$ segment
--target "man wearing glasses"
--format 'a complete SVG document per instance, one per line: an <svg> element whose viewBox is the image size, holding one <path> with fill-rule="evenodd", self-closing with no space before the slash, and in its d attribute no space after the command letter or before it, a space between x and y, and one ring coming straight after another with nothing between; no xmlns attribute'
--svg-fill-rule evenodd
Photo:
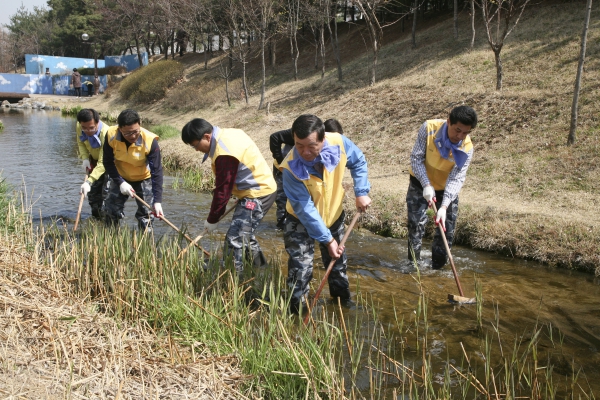
<svg viewBox="0 0 600 400"><path fill-rule="evenodd" d="M79 158L83 160L82 166L87 176L86 180L81 186L80 193L87 197L90 205L93 217L99 219L103 201L105 196L103 188L105 187L106 180L105 169L103 163L103 153L102 148L109 126L101 121L98 112L93 109L82 109L77 116L77 141Z"/></svg>
<svg viewBox="0 0 600 400"><path fill-rule="evenodd" d="M452 245L456 220L458 213L458 195L466 178L466 174L473 155L473 147L469 134L477 125L477 113L469 106L458 106L451 110L447 119L434 119L425 121L420 128L410 158L410 182L406 198L408 215L408 259L414 262L420 261L421 246L427 220L426 210L435 202L438 211L435 217L435 225L441 225L449 246ZM432 245L432 269L440 269L447 263L447 256L441 233L436 228Z"/></svg>
<svg viewBox="0 0 600 400"><path fill-rule="evenodd" d="M117 121L118 125L109 128L103 148L104 166L110 178L110 183L108 195L105 201L105 221L110 226L116 226L124 216L124 205L128 198L135 194L146 202L153 205L153 210L148 209L136 198L138 208L135 215L140 229L151 229L153 217L152 210L156 217L160 218L164 216L161 204L163 185L163 174L160 149L158 143L158 136L140 126L140 118L137 112L127 108L119 114Z"/></svg>
<svg viewBox="0 0 600 400"><path fill-rule="evenodd" d="M276 199L276 185L271 169L253 140L241 129L222 129L212 125L204 119L196 118L186 124L182 130L182 141L204 154L203 163L210 157L215 180L215 187L210 211L204 226L209 234L217 228L219 219L224 213L227 204L232 194L239 199L225 238L224 255L232 253L237 275L242 276L245 255L249 256L254 266L262 266L266 260L256 239L255 232L259 224ZM249 254L244 254L245 249Z"/></svg>

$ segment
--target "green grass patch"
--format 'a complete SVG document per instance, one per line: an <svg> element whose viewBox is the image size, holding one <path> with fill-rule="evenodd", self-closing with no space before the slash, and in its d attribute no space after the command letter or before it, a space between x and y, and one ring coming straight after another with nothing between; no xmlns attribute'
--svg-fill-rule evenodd
<svg viewBox="0 0 600 400"><path fill-rule="evenodd" d="M175 137L178 137L180 134L180 130L170 125L166 124L161 124L159 125L151 126L147 129L149 130L157 135L162 139L167 139Z"/></svg>
<svg viewBox="0 0 600 400"><path fill-rule="evenodd" d="M143 68L137 70L123 80L119 87L119 92L123 99L136 101L136 102L148 104L164 98L168 88L174 85L183 77L184 67L179 62L171 60L155 62Z"/></svg>

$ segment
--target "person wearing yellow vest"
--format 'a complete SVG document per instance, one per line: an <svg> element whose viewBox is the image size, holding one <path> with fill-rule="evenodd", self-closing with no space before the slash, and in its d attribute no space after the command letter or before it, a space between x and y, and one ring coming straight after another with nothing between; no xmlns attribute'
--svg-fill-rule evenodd
<svg viewBox="0 0 600 400"><path fill-rule="evenodd" d="M120 113L117 119L118 126L113 126L108 130L103 148L104 160L104 166L110 178L110 183L108 195L105 201L105 221L110 226L116 226L124 216L124 206L127 199L135 193L147 203L152 204L153 210L150 210L136 198L138 208L135 215L140 229L151 229L152 221L154 216L160 218L164 216L161 204L163 188L163 173L160 150L157 135L141 127L139 114L135 110L127 109Z"/></svg>
<svg viewBox="0 0 600 400"><path fill-rule="evenodd" d="M458 195L465 181L467 171L473 157L473 147L469 133L477 126L477 113L469 106L458 106L451 110L448 119L436 119L425 121L420 128L410 158L410 181L406 199L408 216L408 260L419 263L423 237L427 220L426 210L434 201L438 210L435 218L435 226L442 225L449 247L452 243L458 211ZM441 233L436 228L432 245L432 269L441 269L447 262L447 256Z"/></svg>
<svg viewBox="0 0 600 400"><path fill-rule="evenodd" d="M256 239L255 233L260 223L276 199L276 185L271 169L253 140L241 129L224 129L212 125L204 119L196 118L186 124L182 130L182 141L191 146L197 151L204 153L203 163L210 157L212 169L215 176L215 187L210 211L204 226L209 233L214 232L231 196L237 197L238 202L233 214L231 223L225 237L224 250L224 258L231 253L238 275L242 276L245 260L256 266L264 265L266 260Z"/></svg>
<svg viewBox="0 0 600 400"><path fill-rule="evenodd" d="M297 118L292 125L295 145L281 164L283 175L283 186L287 199L286 209L288 214L284 230L284 245L289 256L287 284L291 291L290 308L291 313L300 313L305 307L310 281L312 280L315 239L319 244L323 263L326 267L332 259L337 259L328 279L330 296L349 302L351 296L347 274L347 259L344 247L338 245L344 234L344 218L343 201L345 193L342 183L346 167L350 170L353 179L356 208L363 213L371 204L367 162L362 152L350 139L338 133L326 132L323 122L317 116L306 114Z"/></svg>
<svg viewBox="0 0 600 400"><path fill-rule="evenodd" d="M280 169L280 164L287 155L295 143L291 129L286 129L274 133L270 135L270 148L273 158L273 173L277 186L276 209L277 229L283 231L285 224L287 198L283 189L283 182L282 173ZM324 122L326 132L335 132L343 134L343 129L340 122L335 119L329 119Z"/></svg>
<svg viewBox="0 0 600 400"><path fill-rule="evenodd" d="M107 180L103 163L103 153L102 148L109 126L101 121L98 112L93 109L81 109L77 115L77 123L76 127L78 152L79 158L83 160L82 167L88 176L85 182L81 185L80 192L88 199L93 218L100 218L104 199L107 191Z"/></svg>

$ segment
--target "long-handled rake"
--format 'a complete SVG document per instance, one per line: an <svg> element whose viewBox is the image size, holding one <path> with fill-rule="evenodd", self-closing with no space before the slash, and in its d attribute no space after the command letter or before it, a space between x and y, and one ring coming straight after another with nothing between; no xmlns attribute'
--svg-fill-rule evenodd
<svg viewBox="0 0 600 400"><path fill-rule="evenodd" d="M313 299L312 304L304 319L304 324L307 324L310 316L311 311L313 310L316 304L322 290L337 260L338 259L332 259L322 279ZM361 212L357 212L352 220L341 241L338 246L344 246L344 245L352 230L355 224L362 213Z"/></svg>
<svg viewBox="0 0 600 400"><path fill-rule="evenodd" d="M190 242L188 246L181 251L178 256L178 260L193 246L195 246L201 238L207 234L207 230L205 229L204 231L191 242ZM232 206L224 212L224 214L219 218L219 222L237 206L238 201L236 200Z"/></svg>
<svg viewBox="0 0 600 400"><path fill-rule="evenodd" d="M452 271L455 279L460 296L448 294L448 300L452 302L464 304L472 304L476 302L476 298L470 298L464 297L464 293L461 286L455 265L453 259L445 234L444 229L440 223L438 227L450 262ZM435 215L437 215L437 209L434 202L432 200L431 204L434 211Z"/></svg>
<svg viewBox="0 0 600 400"><path fill-rule="evenodd" d="M76 231L77 230L81 214L83 202L85 196L83 192L82 192L80 196L79 207L78 205L78 210L74 226L74 231ZM89 175L87 173L85 176L84 182L87 180Z"/></svg>
<svg viewBox="0 0 600 400"><path fill-rule="evenodd" d="M158 218L162 220L173 229L180 234L185 238L191 243L193 240L187 234L183 232L174 225L163 216ZM146 202L136 194L132 191L132 196L134 197L149 209L152 210L152 207ZM210 256L210 253L205 250L200 246L196 243L195 246L203 252L206 256Z"/></svg>

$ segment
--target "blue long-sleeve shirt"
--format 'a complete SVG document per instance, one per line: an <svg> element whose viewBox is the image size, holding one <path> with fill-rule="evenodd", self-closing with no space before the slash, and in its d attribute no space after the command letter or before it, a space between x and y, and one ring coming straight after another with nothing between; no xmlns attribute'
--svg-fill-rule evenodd
<svg viewBox="0 0 600 400"><path fill-rule="evenodd" d="M304 226L311 237L321 243L327 243L332 239L332 235L316 208L308 190L303 182L299 180L288 170L284 168L283 173L283 187L287 197L296 215ZM342 138L347 160L346 166L350 171L353 179L355 196L358 197L367 195L370 191L370 184L368 180L368 171L367 162L361 150L347 137L343 136ZM308 167L309 174L322 179L322 174L312 167Z"/></svg>

